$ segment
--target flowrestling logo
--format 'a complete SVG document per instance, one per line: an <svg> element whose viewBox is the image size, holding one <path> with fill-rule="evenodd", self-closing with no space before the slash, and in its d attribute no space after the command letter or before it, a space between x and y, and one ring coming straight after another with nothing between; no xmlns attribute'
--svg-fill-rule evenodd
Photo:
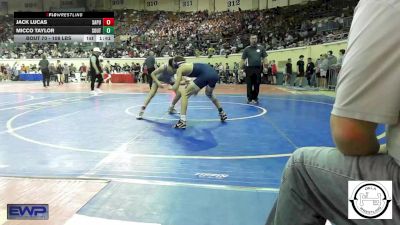
<svg viewBox="0 0 400 225"><path fill-rule="evenodd" d="M348 186L348 219L392 219L392 181L349 181Z"/></svg>

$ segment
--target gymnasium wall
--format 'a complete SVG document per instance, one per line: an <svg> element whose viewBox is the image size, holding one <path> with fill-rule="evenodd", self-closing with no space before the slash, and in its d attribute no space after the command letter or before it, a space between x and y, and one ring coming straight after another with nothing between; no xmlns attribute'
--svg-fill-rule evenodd
<svg viewBox="0 0 400 225"><path fill-rule="evenodd" d="M197 12L198 11L203 11L207 10L211 12L214 12L215 10L215 3L214 5L215 1L213 0L194 0L198 2L197 4L198 8ZM194 11L196 11L195 9Z"/></svg>
<svg viewBox="0 0 400 225"><path fill-rule="evenodd" d="M77 0L17 0L0 0L0 6L4 6L4 12L0 11L2 13L6 12L10 14L16 11L60 11L68 9L72 9L72 11L83 10L86 8L89 10L112 10L131 9L153 11L200 11L207 10L211 12L218 11L236 11L240 8L243 10L253 10L287 6L289 5L305 3L312 0L89 0L85 1Z"/></svg>
<svg viewBox="0 0 400 225"><path fill-rule="evenodd" d="M43 7L42 5L42 1L40 0L24 0L18 1L8 0L6 1L2 1L8 3L8 13L12 13L15 11L41 11ZM48 4L53 5L54 3L54 1L50 1L50 3Z"/></svg>
<svg viewBox="0 0 400 225"><path fill-rule="evenodd" d="M311 0L88 0L87 4L90 10L105 10L130 9L154 11L160 10L165 11L200 11L207 10L211 12L217 11L217 12L231 10L237 11L240 7L243 10L251 10L262 9L287 6L290 5L304 3Z"/></svg>
<svg viewBox="0 0 400 225"><path fill-rule="evenodd" d="M288 6L289 4L288 0L268 0L267 5L268 8L274 8L279 7Z"/></svg>
<svg viewBox="0 0 400 225"><path fill-rule="evenodd" d="M89 0L90 4L88 6L90 10L112 10L131 9L144 10L144 0L141 1L137 0Z"/></svg>
<svg viewBox="0 0 400 225"><path fill-rule="evenodd" d="M264 9L269 8L267 6L268 0L257 0L258 2L258 8L260 9Z"/></svg>
<svg viewBox="0 0 400 225"><path fill-rule="evenodd" d="M227 10L234 11L238 11L239 7L240 8L243 10L247 10L256 9L254 5L253 7L253 0L215 0L215 11L219 12L220 11L229 11Z"/></svg>
<svg viewBox="0 0 400 225"><path fill-rule="evenodd" d="M4 0L0 0L0 16L3 16L8 14L8 10L9 6L8 7L8 2Z"/></svg>
<svg viewBox="0 0 400 225"><path fill-rule="evenodd" d="M283 71L284 66L288 58L292 58L292 62L296 62L301 54L306 58L311 57L314 62L318 58L320 54L325 53L330 50L332 50L336 56L337 56L340 49L346 49L347 41L342 41L340 42L326 44L310 46L298 48L273 51L268 52L268 60L276 60L279 70ZM214 65L216 63L228 63L232 69L233 67L233 62L240 62L241 58L241 54L230 55L227 59L225 56L213 56L212 58L204 57L187 57L187 62L200 62L207 63L209 62ZM23 64L27 65L32 64L38 64L41 59L24 59L26 60L19 59L17 60L13 59L7 60L2 60L2 63L13 65L16 60L19 64ZM127 59L118 58L114 59L104 59L109 60L113 64L116 62L120 64L128 63L129 65L133 62L137 62L141 64L144 62L144 58L139 58L133 59L129 58ZM60 59L63 63L65 62L69 64L74 62L74 65L79 66L83 63L88 64L90 59L79 59L76 58L72 59ZM157 62L164 63L168 61L168 58L157 58ZM50 63L55 63L57 59L50 59Z"/></svg>
<svg viewBox="0 0 400 225"><path fill-rule="evenodd" d="M74 11L84 11L86 5L85 5L84 1L78 0L45 0L47 1L39 0L0 0L0 2L7 3L7 9L7 13L10 14L14 13L16 11L57 11L61 10Z"/></svg>
<svg viewBox="0 0 400 225"><path fill-rule="evenodd" d="M288 5L291 5L300 4L306 1L301 0L288 0Z"/></svg>
<svg viewBox="0 0 400 225"><path fill-rule="evenodd" d="M179 9L179 0L171 0L167 1L159 0L145 0L145 10L150 11L176 11L176 9Z"/></svg>
<svg viewBox="0 0 400 225"><path fill-rule="evenodd" d="M208 9L210 5L210 1L208 0L206 0L200 3L199 2L198 0L180 0L179 3L179 7L180 11L184 11L188 12L195 11L201 11L205 9ZM202 9L199 10L199 5Z"/></svg>

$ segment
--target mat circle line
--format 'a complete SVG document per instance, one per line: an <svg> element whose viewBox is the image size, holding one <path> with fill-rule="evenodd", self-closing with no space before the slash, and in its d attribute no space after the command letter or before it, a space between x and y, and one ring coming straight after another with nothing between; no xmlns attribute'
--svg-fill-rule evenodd
<svg viewBox="0 0 400 225"><path fill-rule="evenodd" d="M267 109L264 108L259 106L241 103L229 102L221 102L221 104L233 104L246 106L250 106L261 110L261 113L254 115L250 116L233 118L229 118L229 113L228 115L228 119L225 121L232 121L249 119L259 117L264 115L267 113ZM150 119L161 120L176 121L180 119L176 118L164 118L151 116L146 116L146 118ZM190 119L190 121L201 122L213 122L220 121L219 117L217 120L217 118L215 119ZM125 109L125 113L132 116L136 116L136 114L132 113L130 109L142 107L141 106L143 105L134 105L136 106L132 106ZM169 102L156 102L158 103L153 103L153 105L158 104L169 104ZM210 101L193 101L190 103L199 103L208 102Z"/></svg>

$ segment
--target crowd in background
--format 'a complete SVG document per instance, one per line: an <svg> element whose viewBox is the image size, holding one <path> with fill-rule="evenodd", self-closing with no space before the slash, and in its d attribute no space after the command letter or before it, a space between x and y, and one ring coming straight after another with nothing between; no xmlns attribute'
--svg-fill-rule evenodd
<svg viewBox="0 0 400 225"><path fill-rule="evenodd" d="M49 71L52 78L51 80L60 80L57 77L58 74L62 74L64 78L63 82L67 83L70 81L78 81L74 79L78 76L74 75L78 72L82 80L89 81L86 77L89 71L89 61L80 65L75 65L72 63L61 62L63 61L59 60L58 59L56 63L50 63L49 67ZM139 63L131 62L131 64L126 63L122 64L118 63L110 63L110 61L101 60L101 65L103 69L105 74L120 73L128 73L133 75L137 80L141 81L145 81L147 75L145 67ZM23 73L41 73L39 65L35 64L20 64L19 62L15 62L15 63L11 65L7 63L0 63L0 81L18 80L18 76Z"/></svg>
<svg viewBox="0 0 400 225"><path fill-rule="evenodd" d="M102 47L104 58L121 58L146 57L149 51L153 51L157 57L181 55L185 56L216 55L226 55L239 52L248 45L249 35L253 33L257 34L260 44L264 46L266 50L275 50L324 43L346 39L351 22L354 8L359 0L325 0L323 1L311 1L306 4L294 5L286 7L253 11L217 12L210 13L206 11L198 12L155 12L128 10L116 11L116 42ZM37 44L33 43L19 44L12 42L13 18L11 14L0 18L0 58L15 58L22 59L39 58L43 52L47 53L49 58L89 58L89 49L94 48L92 43L78 43L66 44L47 43Z"/></svg>
<svg viewBox="0 0 400 225"><path fill-rule="evenodd" d="M330 84L336 82L336 76L340 69L345 52L346 51L342 50L336 54L331 51L321 54L319 58L315 59L309 58L305 60L301 55L294 65L291 59L279 63L284 64L284 69L279 69L276 61L270 58L267 67L262 69L262 83L265 84L277 85L278 74L282 74L282 85L291 86L324 88L323 89L329 88ZM107 59L105 60L100 60L104 73L108 74L117 73L127 73L132 75L137 82L142 83L146 83L149 75L145 66L137 62L125 63L121 64L116 62L111 62ZM75 73L79 73L79 77L85 81L89 81L86 77L89 69L88 64L84 63L77 65L65 63L58 59L56 63L51 63L49 67L52 78L51 80L58 81L57 74L62 74L64 78L63 82L77 81ZM227 63L218 62L214 64L209 63L216 71L220 75L219 83L230 84L241 84L245 83L245 75L239 66L239 62L234 62L232 66ZM12 65L3 63L0 64L0 81L14 80L18 80L18 75L22 73L40 73L40 67L36 64L27 65L16 62ZM157 63L158 68L161 63ZM303 69L300 69L301 65L303 65ZM300 77L302 79L292 79Z"/></svg>
<svg viewBox="0 0 400 225"><path fill-rule="evenodd" d="M321 54L319 58L315 59L310 58L304 59L304 55L300 55L298 59L294 65L291 58L284 62L284 69L279 69L277 62L273 59L267 60L269 61L267 67L263 68L261 83L265 84L278 85L278 74L282 74L282 85L287 86L308 87L312 87L326 89L333 88L336 84L336 80L342 64L345 53L345 49L341 49L337 54L331 51ZM219 83L234 84L241 84L245 83L245 74L239 67L239 62L234 62L233 67L226 63L216 63L213 65L209 64L216 70L220 77Z"/></svg>

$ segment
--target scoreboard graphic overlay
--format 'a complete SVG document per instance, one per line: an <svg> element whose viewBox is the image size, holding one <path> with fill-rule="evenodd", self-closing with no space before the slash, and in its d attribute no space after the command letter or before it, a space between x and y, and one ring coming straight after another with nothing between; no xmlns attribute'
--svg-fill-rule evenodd
<svg viewBox="0 0 400 225"><path fill-rule="evenodd" d="M29 42L114 42L114 12L14 12L14 42L20 43Z"/></svg>

